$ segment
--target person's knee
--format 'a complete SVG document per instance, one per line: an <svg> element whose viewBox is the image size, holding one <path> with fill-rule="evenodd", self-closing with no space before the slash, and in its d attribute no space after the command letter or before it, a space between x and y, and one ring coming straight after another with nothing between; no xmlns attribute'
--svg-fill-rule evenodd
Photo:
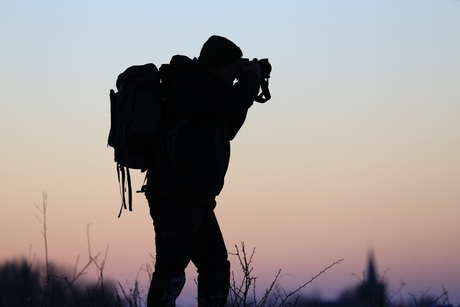
<svg viewBox="0 0 460 307"><path fill-rule="evenodd" d="M230 281L230 263L227 259L226 261L217 262L203 266L198 269L198 278L200 282L207 283L212 283L210 284L218 283L221 285L227 285Z"/></svg>
<svg viewBox="0 0 460 307"><path fill-rule="evenodd" d="M197 268L199 274L208 275L230 275L230 262L226 259L212 259L214 260L204 261L195 261L194 263Z"/></svg>

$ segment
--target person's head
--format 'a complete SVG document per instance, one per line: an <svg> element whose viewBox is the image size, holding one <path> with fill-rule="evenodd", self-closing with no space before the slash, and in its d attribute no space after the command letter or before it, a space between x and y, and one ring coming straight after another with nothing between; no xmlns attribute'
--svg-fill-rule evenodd
<svg viewBox="0 0 460 307"><path fill-rule="evenodd" d="M208 68L212 71L225 82L229 84L232 84L238 73L241 63L241 59L243 54L240 48L231 41L224 37L213 35L205 42L200 52L199 61L202 66Z"/></svg>

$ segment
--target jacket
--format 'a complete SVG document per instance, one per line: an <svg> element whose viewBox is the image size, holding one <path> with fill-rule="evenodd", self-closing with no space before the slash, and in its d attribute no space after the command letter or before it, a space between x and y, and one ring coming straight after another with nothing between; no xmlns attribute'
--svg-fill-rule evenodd
<svg viewBox="0 0 460 307"><path fill-rule="evenodd" d="M228 86L209 71L199 66L194 59L189 61L183 70L176 66L184 65L184 58L181 58L181 64L175 66L174 57L168 68L170 72L165 72L165 100L163 106L163 135L156 163L148 172L147 197L159 198L172 196L192 199L213 207L215 206L215 198L221 191L224 185L224 178L228 168L230 156L230 141L233 140L246 119L247 113L259 91L259 79L254 73L247 73L239 77L238 81L232 86Z"/></svg>

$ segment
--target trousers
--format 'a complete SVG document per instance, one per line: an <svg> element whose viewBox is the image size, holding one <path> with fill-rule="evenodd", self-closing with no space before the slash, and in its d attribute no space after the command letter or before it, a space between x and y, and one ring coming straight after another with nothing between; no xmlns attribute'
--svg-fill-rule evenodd
<svg viewBox="0 0 460 307"><path fill-rule="evenodd" d="M230 284L230 264L228 260L228 255L224 240L216 217L213 208L199 202L188 199L171 197L163 199L156 199L148 197L150 212L154 224L156 253L154 271L147 299L148 307L175 307L175 302L182 290L185 283L185 270L190 261L196 266L198 274L198 307L204 307L211 306L215 307L224 306L228 297Z"/></svg>

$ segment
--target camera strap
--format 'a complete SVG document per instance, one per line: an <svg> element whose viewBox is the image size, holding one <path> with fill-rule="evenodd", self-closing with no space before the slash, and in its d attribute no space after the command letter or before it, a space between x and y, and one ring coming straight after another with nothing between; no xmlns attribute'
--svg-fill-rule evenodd
<svg viewBox="0 0 460 307"><path fill-rule="evenodd" d="M261 86L261 92L255 99L256 102L263 103L271 99L271 95L268 87L269 83L268 78L262 78L261 81L260 88Z"/></svg>

